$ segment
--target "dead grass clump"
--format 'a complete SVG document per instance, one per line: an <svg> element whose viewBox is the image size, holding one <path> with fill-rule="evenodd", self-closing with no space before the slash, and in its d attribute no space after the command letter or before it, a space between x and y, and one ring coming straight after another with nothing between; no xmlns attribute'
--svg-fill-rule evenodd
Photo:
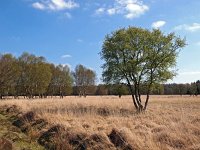
<svg viewBox="0 0 200 150"><path fill-rule="evenodd" d="M12 150L13 148L12 143L9 141L3 138L0 138L0 150Z"/></svg>
<svg viewBox="0 0 200 150"><path fill-rule="evenodd" d="M19 108L15 105L10 106L12 107L7 107L6 112L9 113L19 113L20 112Z"/></svg>
<svg viewBox="0 0 200 150"><path fill-rule="evenodd" d="M78 132L76 133L72 131L68 131L67 136L67 138L70 144L74 146L72 147L86 148L86 143L85 145L84 141L87 137L88 135L87 134L82 132Z"/></svg>
<svg viewBox="0 0 200 150"><path fill-rule="evenodd" d="M124 150L134 150L135 148L131 145L128 143L128 139L127 139L125 134L124 133L119 131L119 130L114 128L108 136L109 137L111 142L118 148L120 148Z"/></svg>
<svg viewBox="0 0 200 150"><path fill-rule="evenodd" d="M196 127L192 129L192 133L200 139L200 127Z"/></svg>
<svg viewBox="0 0 200 150"><path fill-rule="evenodd" d="M47 149L53 150L58 149L66 150L71 149L72 149L72 148L66 140L65 134L65 130L64 127L60 126L61 125L57 125L55 126L54 126L47 131L45 132L39 137L38 142L40 144L46 148Z"/></svg>
<svg viewBox="0 0 200 150"><path fill-rule="evenodd" d="M35 119L35 113L31 111L29 112L28 112L21 116L20 118L13 122L13 126L14 125L20 128L22 126L26 123L29 123L34 121Z"/></svg>
<svg viewBox="0 0 200 150"><path fill-rule="evenodd" d="M35 121L35 113L31 111L31 112L26 113L13 122L13 125L21 129L22 132L28 132L30 128L31 123L34 121Z"/></svg>
<svg viewBox="0 0 200 150"><path fill-rule="evenodd" d="M40 130L46 127L48 123L46 120L42 119L36 119L38 120L34 120L36 121L32 123L31 126L33 129Z"/></svg>
<svg viewBox="0 0 200 150"><path fill-rule="evenodd" d="M166 130L166 128L162 126L160 127L156 127L151 130L152 133L158 133Z"/></svg>
<svg viewBox="0 0 200 150"><path fill-rule="evenodd" d="M142 124L146 127L150 129L155 127L156 126L158 125L154 123L149 121L149 120L145 122Z"/></svg>
<svg viewBox="0 0 200 150"><path fill-rule="evenodd" d="M45 129L47 127L48 123L48 122L43 119L38 118L34 112L30 111L30 112L24 114L20 117L13 122L12 124L17 127L23 132L29 135L32 139L36 139L40 137L41 131Z"/></svg>
<svg viewBox="0 0 200 150"><path fill-rule="evenodd" d="M99 133L97 134L93 134L86 139L85 142L86 144L87 142L87 146L89 149L96 150L114 150L116 149L114 145L110 142L108 136L104 134Z"/></svg>
<svg viewBox="0 0 200 150"><path fill-rule="evenodd" d="M200 124L200 118L196 118L192 120L191 123L194 124Z"/></svg>
<svg viewBox="0 0 200 150"><path fill-rule="evenodd" d="M121 108L119 111L119 113L123 116L127 116L135 114L134 113L134 111L130 111L129 109Z"/></svg>
<svg viewBox="0 0 200 150"><path fill-rule="evenodd" d="M190 150L200 150L200 144L196 144L198 145L194 145L187 149Z"/></svg>
<svg viewBox="0 0 200 150"><path fill-rule="evenodd" d="M177 123L181 121L181 118L177 118L176 116L173 116L169 119L172 121Z"/></svg>
<svg viewBox="0 0 200 150"><path fill-rule="evenodd" d="M146 131L148 130L148 128L142 125L139 124L135 126L136 131L137 130Z"/></svg>
<svg viewBox="0 0 200 150"><path fill-rule="evenodd" d="M110 108L105 108L107 107L103 108L98 108L97 110L97 114L103 116L109 116L111 113L109 109Z"/></svg>
<svg viewBox="0 0 200 150"><path fill-rule="evenodd" d="M186 146L184 141L183 140L176 137L174 137L167 133L163 132L158 134L157 134L156 138L158 142L167 146L169 146L173 148L180 149L184 149Z"/></svg>
<svg viewBox="0 0 200 150"><path fill-rule="evenodd" d="M94 134L90 135L86 133L80 132L79 131L77 132L70 130L66 132L65 137L65 141L70 144L73 148L73 149L80 150L84 150L88 149L95 150L100 150L104 149L108 150L112 150L116 149L114 145L110 142L107 136L108 135L97 133L99 134Z"/></svg>
<svg viewBox="0 0 200 150"><path fill-rule="evenodd" d="M86 128L90 128L90 125L85 123L82 125L82 127L88 129Z"/></svg>

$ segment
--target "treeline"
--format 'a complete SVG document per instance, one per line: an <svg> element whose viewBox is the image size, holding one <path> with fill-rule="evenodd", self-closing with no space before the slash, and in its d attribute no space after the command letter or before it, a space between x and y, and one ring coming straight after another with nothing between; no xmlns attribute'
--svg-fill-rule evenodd
<svg viewBox="0 0 200 150"><path fill-rule="evenodd" d="M200 80L197 81L192 83L180 84L172 83L174 84L165 84L155 85L153 89L150 93L152 95L188 95L193 96L191 95L196 95L196 96L200 94ZM120 97L123 95L129 95L131 94L126 84L117 84L107 85L101 84L97 86L93 86L87 89L90 90L87 92L91 95L117 95ZM146 93L145 86L140 89L142 95L145 95ZM77 94L74 89L74 91L76 93L73 93L74 95L78 95Z"/></svg>
<svg viewBox="0 0 200 150"><path fill-rule="evenodd" d="M198 80L198 81L190 83L189 85L189 83L183 84L164 84L163 86L164 90L162 94L171 95L199 95L200 93L200 80Z"/></svg>
<svg viewBox="0 0 200 150"><path fill-rule="evenodd" d="M96 85L96 72L82 65L77 65L73 72L67 65L57 65L47 62L45 58L41 56L37 56L25 52L17 58L10 54L6 54L0 55L0 99L9 96L14 96L16 99L19 96L23 96L26 98L44 98L48 96L60 96L62 99L64 96L71 95L85 96L90 95L117 95L121 98L121 95L129 95L130 93L126 84L120 84L106 85L102 84ZM188 84L171 84L155 85L151 93L152 94L161 95L159 94L178 95L186 95L184 94L192 95L196 95L200 94L200 81L196 81L196 82ZM140 92L145 95L145 87L141 87Z"/></svg>
<svg viewBox="0 0 200 150"><path fill-rule="evenodd" d="M48 96L59 96L62 98L67 95L71 95L73 92L73 85L76 85L76 87L82 87L77 89L78 95L86 95L86 87L89 86L95 85L96 74L92 70L87 68L82 65L77 65L76 70L72 73L67 65L57 65L48 63L44 57L40 56L39 57L32 54L27 53L23 53L22 55L17 58L12 55L13 54L8 54L0 55L0 99L6 96L13 96L16 98L19 96L23 96L27 98L36 98L34 97L44 98Z"/></svg>

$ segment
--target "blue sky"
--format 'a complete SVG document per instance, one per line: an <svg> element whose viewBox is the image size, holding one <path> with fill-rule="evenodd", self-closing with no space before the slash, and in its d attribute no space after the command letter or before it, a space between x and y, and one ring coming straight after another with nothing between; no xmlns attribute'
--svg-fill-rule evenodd
<svg viewBox="0 0 200 150"><path fill-rule="evenodd" d="M18 56L25 51L38 55L42 55L50 62L57 64L68 64L73 69L78 64L82 64L95 70L100 78L102 70L100 66L104 63L100 58L99 54L105 35L110 33L113 31L122 27L134 26L148 29L159 28L165 33L175 32L178 35L182 37L186 37L188 45L181 51L178 60L177 67L179 75L171 82L181 83L192 82L200 79L200 0L0 0L0 53L11 53Z"/></svg>

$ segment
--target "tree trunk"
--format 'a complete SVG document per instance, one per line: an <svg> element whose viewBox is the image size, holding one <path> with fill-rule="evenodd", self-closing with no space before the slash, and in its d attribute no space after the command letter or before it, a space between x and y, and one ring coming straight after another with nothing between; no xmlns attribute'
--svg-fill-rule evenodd
<svg viewBox="0 0 200 150"><path fill-rule="evenodd" d="M128 86L131 93L133 102L136 109L137 110L138 110L138 106L136 102L133 89L129 82L127 83L129 83Z"/></svg>
<svg viewBox="0 0 200 150"><path fill-rule="evenodd" d="M134 94L132 94L132 97L134 105L136 109L137 110L138 110L138 106L135 99Z"/></svg>
<svg viewBox="0 0 200 150"><path fill-rule="evenodd" d="M128 78L127 79L128 84L127 84L131 93L133 102L136 109L138 113L142 112L143 111L143 107L141 103L141 97L139 92L138 94L138 88L136 84L134 85L135 89L133 89L132 84L131 86L130 82Z"/></svg>
<svg viewBox="0 0 200 150"><path fill-rule="evenodd" d="M149 99L149 94L147 94L146 100L145 103L143 111L144 110L145 111L147 107Z"/></svg>
<svg viewBox="0 0 200 150"><path fill-rule="evenodd" d="M135 86L135 98L138 105L138 110L137 110L139 113L142 112L143 108L141 101L141 97L139 91L140 93L139 88L139 84L136 83Z"/></svg>

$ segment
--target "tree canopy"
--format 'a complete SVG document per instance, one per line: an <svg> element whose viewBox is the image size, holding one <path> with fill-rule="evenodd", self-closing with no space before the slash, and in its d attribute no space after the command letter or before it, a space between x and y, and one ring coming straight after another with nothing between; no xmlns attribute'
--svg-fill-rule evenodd
<svg viewBox="0 0 200 150"><path fill-rule="evenodd" d="M95 85L96 77L96 73L92 70L82 65L77 65L74 72L73 73L75 84L77 88L79 96L85 95L83 96L86 96L87 95L89 86L93 86Z"/></svg>
<svg viewBox="0 0 200 150"><path fill-rule="evenodd" d="M25 96L29 98L33 98L36 96L43 97L49 95L58 95L58 94L62 97L65 95L71 94L72 90L72 85L73 83L71 74L70 69L66 66L50 64L46 61L44 57L40 56L39 57L25 52L20 57L16 58L10 54L0 55L0 100L5 96L12 95L16 97L21 96Z"/></svg>
<svg viewBox="0 0 200 150"><path fill-rule="evenodd" d="M116 31L106 36L103 45L101 53L100 52L101 57L105 62L102 67L103 67L103 81L107 83L126 83L132 95L133 101L135 107L139 112L145 110L147 106L149 98L149 95L153 87L157 84L166 82L168 80L173 78L176 74L175 65L176 67L176 61L180 48L183 48L185 45L185 40L178 37L173 33L166 35L159 30L152 30L152 31L140 28L130 27L126 29L124 28ZM144 106L143 107L140 89L144 88L147 94Z"/></svg>

